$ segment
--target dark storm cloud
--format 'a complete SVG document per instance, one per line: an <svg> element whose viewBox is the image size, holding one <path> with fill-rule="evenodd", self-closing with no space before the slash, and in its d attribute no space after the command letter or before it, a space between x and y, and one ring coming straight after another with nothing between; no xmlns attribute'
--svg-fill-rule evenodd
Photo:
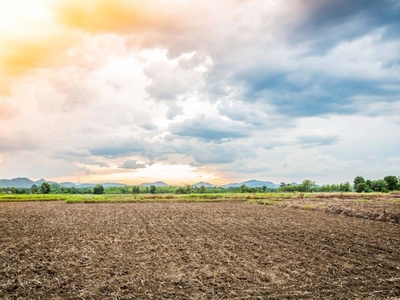
<svg viewBox="0 0 400 300"><path fill-rule="evenodd" d="M339 137L338 136L328 135L303 135L298 138L298 143L302 145L302 148L309 148L314 147L325 146L335 144L339 141Z"/></svg>
<svg viewBox="0 0 400 300"><path fill-rule="evenodd" d="M328 50L336 44L346 40L350 40L363 35L375 29L382 27L386 28L387 36L399 37L400 33L400 8L399 1L395 0L384 0L380 1L370 0L338 0L334 1L324 0L305 0L304 2L308 7L308 13L306 18L298 24L298 28L290 33L290 39L296 42L313 41L317 46L317 50L321 52Z"/></svg>
<svg viewBox="0 0 400 300"><path fill-rule="evenodd" d="M385 96L393 99L393 96L399 95L398 90L389 90L381 86L381 82L374 83L367 79L332 78L319 76L310 73L311 80L307 84L299 85L288 79L286 75L282 74L274 76L265 76L260 75L259 78L247 80L246 83L247 87L244 96L250 102L254 102L254 99L258 99L258 102L272 104L278 113L295 117L308 116L315 116L329 114L353 114L357 113L357 108L353 106L353 102L352 98L357 95L362 95L377 96L381 97Z"/></svg>
<svg viewBox="0 0 400 300"><path fill-rule="evenodd" d="M241 66L225 71L229 76L213 82L210 89L215 93L215 86L226 86L227 82L239 92L235 95L250 103L263 103L273 105L278 113L293 117L326 115L327 114L363 114L359 106L354 105L354 98L360 95L400 99L400 89L387 90L385 84L400 87L400 81L397 71L400 65L400 43L396 40L390 40L386 33L390 31L392 36L400 33L400 1L304 1L310 7L306 17L301 23L290 29L285 41L287 49L303 49L294 54L288 50L287 56L278 58L279 63L268 57L274 50L264 53L257 51L252 55L254 63L247 58L248 66ZM217 61L214 74L210 75L211 81L224 73L223 67L219 66ZM220 97L225 92L220 88ZM302 43L308 46L303 48Z"/></svg>
<svg viewBox="0 0 400 300"><path fill-rule="evenodd" d="M170 129L171 133L178 136L187 137L191 137L200 138L206 140L218 140L234 138L241 138L249 136L249 132L247 132L246 128L240 123L236 122L228 121L218 118L207 117L203 115L195 118L185 120L185 121L171 125Z"/></svg>
<svg viewBox="0 0 400 300"><path fill-rule="evenodd" d="M362 1L358 0L348 1L319 1L303 0L307 10L299 20L287 26L285 33L273 43L254 31L253 45L245 44L246 38L236 40L236 48L227 50L223 53L213 53L214 64L207 76L207 91L214 102L226 98L239 99L244 102L274 105L277 113L291 117L314 116L330 114L341 114L350 115L363 114L361 106L355 104L354 98L363 95L384 99L400 99L400 83L398 73L400 62L400 45L398 41L400 34L400 1ZM261 125L263 121L255 119L248 111L241 111L242 116L233 116L235 120L252 120L252 123ZM391 90L385 88L386 83L398 87ZM220 109L220 113L229 116L227 112Z"/></svg>
<svg viewBox="0 0 400 300"><path fill-rule="evenodd" d="M89 148L91 154L95 156L99 156L112 158L116 157L127 156L140 153L145 153L147 148L147 143L143 140L138 139L134 138L110 138L104 141L98 142L94 145Z"/></svg>

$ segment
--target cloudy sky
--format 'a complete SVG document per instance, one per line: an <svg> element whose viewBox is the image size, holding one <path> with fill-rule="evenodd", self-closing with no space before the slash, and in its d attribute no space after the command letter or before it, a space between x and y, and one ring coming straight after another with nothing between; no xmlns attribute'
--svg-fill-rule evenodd
<svg viewBox="0 0 400 300"><path fill-rule="evenodd" d="M400 0L222 0L218 1L178 0L0 0L0 178L28 177L34 179L44 178L57 181L88 182L112 181L133 184L162 180L170 184L187 184L202 181L218 184L253 179L290 182L311 179L320 184L350 181L359 174L372 180L400 173Z"/></svg>

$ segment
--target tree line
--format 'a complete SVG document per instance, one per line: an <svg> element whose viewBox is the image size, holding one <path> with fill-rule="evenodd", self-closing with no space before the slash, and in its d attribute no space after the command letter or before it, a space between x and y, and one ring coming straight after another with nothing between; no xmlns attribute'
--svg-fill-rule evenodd
<svg viewBox="0 0 400 300"><path fill-rule="evenodd" d="M314 181L307 179L300 184L287 184L282 181L278 188L258 187L249 187L245 185L225 188L221 187L212 187L185 185L184 187L174 186L137 186L131 185L121 186L105 187L99 183L93 187L65 187L55 183L43 182L40 186L34 185L30 188L16 188L14 187L0 188L0 193L25 194L113 194L193 194L234 193L255 193L278 192L350 192L354 191L359 192L387 192L400 189L400 177L390 175L378 180L366 180L361 176L354 177L353 185L348 182L337 184L316 185Z"/></svg>
<svg viewBox="0 0 400 300"><path fill-rule="evenodd" d="M389 175L391 176L386 176L382 179L374 180L368 180L370 179L365 180L364 177L360 176L355 177L354 182L354 187L355 191L360 192L387 192L391 191L398 190L400 189L400 177L395 176L393 175Z"/></svg>

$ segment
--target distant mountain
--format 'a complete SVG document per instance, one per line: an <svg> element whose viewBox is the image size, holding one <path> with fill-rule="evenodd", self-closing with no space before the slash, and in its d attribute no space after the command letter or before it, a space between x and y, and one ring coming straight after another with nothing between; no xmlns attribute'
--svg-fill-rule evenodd
<svg viewBox="0 0 400 300"><path fill-rule="evenodd" d="M124 184L116 183L112 183L109 182L105 183L102 184L104 188L113 187L121 187L126 185Z"/></svg>
<svg viewBox="0 0 400 300"><path fill-rule="evenodd" d="M16 178L12 179L0 179L0 187L30 188L31 186L35 184L40 187L43 182L48 182L51 184L56 184L65 187L69 188L73 187L80 188L90 188L95 186L95 183L87 183L77 184L70 182L66 182L58 183L42 179L35 181L28 178ZM224 188L235 187L240 187L241 185L245 185L248 187L253 188L266 186L268 188L276 188L280 186L272 182L266 181L250 180L239 183L232 183L225 185L220 186ZM161 181L150 183L143 183L139 186L148 187L153 185L157 187L165 187L169 186L169 185ZM112 187L120 187L125 186L125 184L117 183L107 182L102 184L105 188ZM199 187L203 186L207 188L215 186L205 182L199 182L193 185L194 186ZM293 181L292 185L297 185Z"/></svg>
<svg viewBox="0 0 400 300"><path fill-rule="evenodd" d="M42 178L43 179L40 179L34 182L34 184L38 185L39 186L43 184L43 182L49 182L47 181L46 180Z"/></svg>
<svg viewBox="0 0 400 300"><path fill-rule="evenodd" d="M280 186L272 182L267 181L249 180L250 181L246 181L239 183L232 183L225 185L220 186L224 188L235 187L239 187L243 185L247 185L245 186L248 187L253 188L266 186L268 188L276 188Z"/></svg>
<svg viewBox="0 0 400 300"><path fill-rule="evenodd" d="M76 184L75 184L71 182L61 182L60 185L64 187L70 188L72 187L76 187Z"/></svg>
<svg viewBox="0 0 400 300"><path fill-rule="evenodd" d="M192 185L195 187L199 187L203 186L207 188L211 188L215 186L214 185L204 182L199 182L195 184Z"/></svg>
<svg viewBox="0 0 400 300"><path fill-rule="evenodd" d="M75 186L73 187L80 188L92 188L96 186L96 184L92 183L83 183L81 184L75 184Z"/></svg>
<svg viewBox="0 0 400 300"><path fill-rule="evenodd" d="M0 182L0 187L4 187L27 188L31 188L34 184L38 186L39 187L41 186L43 182L47 182L51 184L58 185L69 188L74 187L78 188L89 187L93 187L97 185L93 183L74 184L76 183L68 182L63 182L59 184L55 182L42 179L35 181L32 180L27 178L15 178L13 179L1 179ZM111 187L118 186L116 187L125 186L124 184L116 183L103 183L102 185L105 187Z"/></svg>
<svg viewBox="0 0 400 300"><path fill-rule="evenodd" d="M36 184L35 182L27 178L15 178L13 179L1 179L0 182L0 187L6 187L25 188L30 188L32 185Z"/></svg>
<svg viewBox="0 0 400 300"><path fill-rule="evenodd" d="M156 181L158 182L150 183L143 183L139 185L145 187L151 187L149 186L153 185L157 187L164 187L169 186L169 185L161 181Z"/></svg>
<svg viewBox="0 0 400 300"><path fill-rule="evenodd" d="M104 185L103 186L104 188L113 187L120 187L125 186L125 184L115 183L105 182L107 183L88 183L76 184L69 182L62 182L64 183L60 183L60 185L65 187L72 188L70 187L83 188L90 188L94 187L98 184Z"/></svg>

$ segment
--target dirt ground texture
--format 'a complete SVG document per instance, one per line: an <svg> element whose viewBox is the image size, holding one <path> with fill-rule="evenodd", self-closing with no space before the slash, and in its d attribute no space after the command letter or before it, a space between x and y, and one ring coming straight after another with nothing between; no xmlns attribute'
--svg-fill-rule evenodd
<svg viewBox="0 0 400 300"><path fill-rule="evenodd" d="M331 214L323 211L303 210L238 202L212 203L182 203L66 204L62 202L32 202L28 203L0 203L0 299L400 299L400 224Z"/></svg>
<svg viewBox="0 0 400 300"><path fill-rule="evenodd" d="M344 195L344 198L338 198L342 195L328 194L317 194L312 198L298 198L295 195L293 198L283 200L278 198L274 201L268 200L255 200L268 205L278 205L282 207L286 207L303 209L320 210L331 213L347 216L380 221L400 224L400 195L396 196L388 194L374 195L366 195L360 194Z"/></svg>

